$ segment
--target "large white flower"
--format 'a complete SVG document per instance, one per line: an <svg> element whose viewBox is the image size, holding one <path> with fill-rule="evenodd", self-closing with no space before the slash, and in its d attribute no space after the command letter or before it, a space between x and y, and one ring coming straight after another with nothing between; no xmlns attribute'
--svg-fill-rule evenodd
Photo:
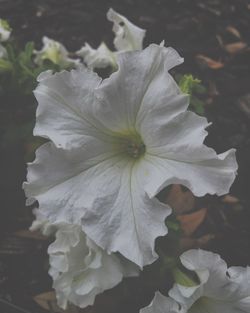
<svg viewBox="0 0 250 313"><path fill-rule="evenodd" d="M4 42L8 40L11 34L11 29L7 21L3 19L0 19L0 42Z"/></svg>
<svg viewBox="0 0 250 313"><path fill-rule="evenodd" d="M245 268L241 267L234 267L228 268L225 262L220 257L220 256L211 252L200 250L189 250L180 257L182 263L188 270L195 271L200 280L200 284L194 287L187 287L177 284L170 290L169 295L182 306L182 312L195 313L220 313L224 312L231 313L250 313L250 267Z"/></svg>
<svg viewBox="0 0 250 313"><path fill-rule="evenodd" d="M87 42L76 54L82 57L89 68L104 68L110 66L114 69L118 68L117 67L117 57L120 52L128 51L141 50L146 31L138 27L132 23L125 17L117 13L117 12L110 8L107 14L107 19L113 23L113 31L115 35L114 41L114 45L117 51L112 52L105 43L101 43L97 49L93 49Z"/></svg>
<svg viewBox="0 0 250 313"><path fill-rule="evenodd" d="M136 276L139 274L139 267L121 256L113 254L109 255L100 248L83 233L80 226L65 224L61 224L56 233L56 240L49 246L48 251L50 258L50 268L49 272L53 279L53 286L55 289L59 306L65 309L68 301L78 306L83 308L94 303L96 295L115 286L121 281L123 277Z"/></svg>
<svg viewBox="0 0 250 313"><path fill-rule="evenodd" d="M178 183L187 186L196 196L202 196L207 193L220 195L228 192L234 179L237 166L233 149L217 156L214 150L202 144L207 133L205 129L208 125L207 120L187 110L189 97L182 93L168 71L173 67L183 61L175 50L151 44L146 50L124 53L119 56L119 70L103 81L94 73L85 69L40 76L40 83L34 93L38 101L37 117L34 135L48 138L52 141L40 147L37 151L35 161L28 166L27 181L24 185L29 204L38 199L41 209L50 222L61 221L82 225L83 229L90 238L109 253L118 251L132 261L141 266L151 263L158 257L154 250L155 237L165 235L167 231L164 221L171 211L169 207L159 202L155 197L160 190L169 184Z"/></svg>
<svg viewBox="0 0 250 313"><path fill-rule="evenodd" d="M36 56L34 60L38 65L42 65L45 60L49 60L53 63L60 66L62 68L66 68L74 66L76 66L79 64L79 60L77 60L69 58L69 53L63 45L59 42L45 36L42 38L43 44L43 48L39 51L35 51L33 52L37 55Z"/></svg>

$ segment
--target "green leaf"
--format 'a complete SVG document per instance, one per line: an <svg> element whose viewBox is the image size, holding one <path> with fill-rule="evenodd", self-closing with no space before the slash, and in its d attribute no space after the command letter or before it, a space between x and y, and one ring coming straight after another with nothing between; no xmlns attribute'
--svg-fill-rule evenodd
<svg viewBox="0 0 250 313"><path fill-rule="evenodd" d="M14 46L12 44L8 43L6 46L7 56L8 54L8 60L11 62L16 62L17 57L15 51Z"/></svg>
<svg viewBox="0 0 250 313"><path fill-rule="evenodd" d="M192 94L194 90L197 85L200 85L201 81L200 80L195 78L190 74L184 74L179 81L179 86L182 92L187 94L192 95Z"/></svg>
<svg viewBox="0 0 250 313"><path fill-rule="evenodd" d="M193 107L195 112L198 114L203 115L204 113L204 104L201 100L194 96L192 96L190 102L191 106Z"/></svg>
<svg viewBox="0 0 250 313"><path fill-rule="evenodd" d="M195 78L190 74L185 74L185 75L178 77L177 78L178 84L182 92L188 94L190 97L190 108L198 114L201 115L205 114L204 113L204 102L197 97L197 95L200 95L205 93L206 92L206 88L202 85L200 80L196 78Z"/></svg>
<svg viewBox="0 0 250 313"><path fill-rule="evenodd" d="M0 59L0 73L7 72L11 71L13 67L12 68L12 63L9 61L4 59Z"/></svg>
<svg viewBox="0 0 250 313"><path fill-rule="evenodd" d="M166 221L166 225L168 228L169 229L176 232L180 230L180 223L178 221L174 221L167 219Z"/></svg>

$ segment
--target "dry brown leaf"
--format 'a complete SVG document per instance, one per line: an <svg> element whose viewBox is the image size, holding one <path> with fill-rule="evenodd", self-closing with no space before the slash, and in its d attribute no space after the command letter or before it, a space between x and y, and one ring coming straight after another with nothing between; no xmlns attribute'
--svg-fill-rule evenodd
<svg viewBox="0 0 250 313"><path fill-rule="evenodd" d="M173 210L176 215L191 211L194 207L195 201L194 195L189 190L185 191L183 191L181 185L174 184L176 185L173 185L167 197L166 202Z"/></svg>
<svg viewBox="0 0 250 313"><path fill-rule="evenodd" d="M247 44L243 42L239 41L240 42L237 42L225 45L224 47L227 52L231 54L236 54L240 52L247 47Z"/></svg>
<svg viewBox="0 0 250 313"><path fill-rule="evenodd" d="M14 233L15 236L25 238L39 240L45 240L49 239L47 237L42 235L41 233L37 231L21 230Z"/></svg>
<svg viewBox="0 0 250 313"><path fill-rule="evenodd" d="M219 69L224 67L224 64L222 62L218 61L216 61L206 56L202 55L197 55L196 57L197 61L205 65L211 69Z"/></svg>
<svg viewBox="0 0 250 313"><path fill-rule="evenodd" d="M68 309L64 310L58 307L55 292L53 291L49 291L37 295L33 297L33 300L44 309L50 311L50 312L61 313L76 313L80 312L77 307L74 306L70 306Z"/></svg>
<svg viewBox="0 0 250 313"><path fill-rule="evenodd" d="M211 240L215 238L215 235L213 234L207 234L197 239L188 237L181 238L180 243L180 245L181 251L185 251L189 249L196 248L202 248L208 244Z"/></svg>
<svg viewBox="0 0 250 313"><path fill-rule="evenodd" d="M228 26L226 29L226 30L236 37L240 39L241 38L241 34L240 33L236 28L232 26Z"/></svg>
<svg viewBox="0 0 250 313"><path fill-rule="evenodd" d="M56 312L63 312L57 305L56 300L56 296L54 291L48 291L50 292L45 292L37 295L33 297L34 301L43 308L43 309L52 311L52 309Z"/></svg>
<svg viewBox="0 0 250 313"><path fill-rule="evenodd" d="M222 202L228 204L235 204L239 203L239 199L238 198L233 196L229 194L227 195L222 198Z"/></svg>
<svg viewBox="0 0 250 313"><path fill-rule="evenodd" d="M179 221L182 229L185 235L188 236L192 235L202 223L203 222L205 218L207 213L207 209L205 208L200 209L200 210L193 213L183 215L179 215L177 218Z"/></svg>

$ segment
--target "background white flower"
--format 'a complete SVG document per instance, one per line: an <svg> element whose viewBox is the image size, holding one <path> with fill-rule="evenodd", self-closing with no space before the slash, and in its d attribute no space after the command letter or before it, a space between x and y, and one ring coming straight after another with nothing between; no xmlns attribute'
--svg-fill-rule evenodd
<svg viewBox="0 0 250 313"><path fill-rule="evenodd" d="M114 45L117 51L112 51L107 47L105 43L101 43L97 49L93 49L87 42L76 54L82 57L89 68L104 68L110 66L115 70L117 69L117 57L120 52L128 51L141 50L146 31L138 27L132 23L125 17L110 8L107 14L107 19L113 23L113 31L115 35L114 41Z"/></svg>
<svg viewBox="0 0 250 313"><path fill-rule="evenodd" d="M113 32L115 33L114 44L115 48L119 51L127 51L142 50L143 46L143 40L145 36L146 31L145 30L140 28L132 23L125 17L120 14L119 14L111 8L110 8L108 12L107 13L107 19L112 22L114 23L113 28Z"/></svg>
<svg viewBox="0 0 250 313"><path fill-rule="evenodd" d="M250 267L245 268L241 267L232 267L228 269L226 264L220 257L220 256L211 252L200 250L189 250L181 255L180 259L184 267L192 271L195 271L200 279L200 284L195 287L187 287L176 284L174 286L169 292L169 296L178 302L182 306L183 312L194 313L220 313L224 312L231 313L246 313L250 312Z"/></svg>
<svg viewBox="0 0 250 313"><path fill-rule="evenodd" d="M104 42L102 42L98 48L94 50L87 42L77 53L77 55L81 56L84 60L84 61L90 69L99 68L105 68L109 66L113 67L111 68L116 68L116 55L108 48Z"/></svg>
<svg viewBox="0 0 250 313"><path fill-rule="evenodd" d="M34 60L38 65L42 65L45 60L49 60L53 63L58 65L62 68L65 68L79 64L79 60L76 60L69 58L69 53L63 45L57 41L51 39L45 36L42 38L43 44L43 48L39 51L35 51L33 52L37 55L36 56Z"/></svg>
<svg viewBox="0 0 250 313"><path fill-rule="evenodd" d="M94 73L85 69L40 77L40 83L35 92L38 103L37 116L34 135L48 138L52 141L37 149L36 160L28 166L27 181L24 186L29 203L37 199L41 209L50 222L63 222L81 224L88 237L109 253L118 251L126 257L140 266L152 263L158 257L154 250L155 239L168 233L164 222L166 217L171 213L171 209L154 198L161 189L170 184L177 183L185 185L192 190L195 195L202 196L207 193L220 195L228 191L234 179L237 166L233 149L217 156L214 150L202 144L207 133L205 129L208 125L206 119L187 111L189 97L182 93L168 71L183 61L175 50L151 44L146 50L124 53L119 56L119 70L103 81Z"/></svg>
<svg viewBox="0 0 250 313"><path fill-rule="evenodd" d="M11 34L11 29L7 21L3 19L0 19L0 42L4 42L8 40Z"/></svg>
<svg viewBox="0 0 250 313"><path fill-rule="evenodd" d="M50 258L50 268L49 272L54 281L53 286L56 290L56 294L59 306L66 309L68 301L82 308L93 304L96 296L104 291L113 287L119 283L123 277L136 276L139 274L139 267L121 256L113 254L109 255L95 244L82 232L81 227L77 225L61 224L56 233L56 240L49 246L48 251Z"/></svg>
<svg viewBox="0 0 250 313"><path fill-rule="evenodd" d="M181 312L180 307L174 300L168 297L163 296L160 292L156 292L155 296L150 305L140 310L140 313L179 313Z"/></svg>

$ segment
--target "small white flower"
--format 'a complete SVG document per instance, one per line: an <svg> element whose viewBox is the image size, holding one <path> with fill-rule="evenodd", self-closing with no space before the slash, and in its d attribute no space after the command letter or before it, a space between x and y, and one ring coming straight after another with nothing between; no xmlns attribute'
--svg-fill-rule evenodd
<svg viewBox="0 0 250 313"><path fill-rule="evenodd" d="M66 68L71 67L75 65L77 66L79 64L79 60L76 60L69 58L69 53L63 45L57 41L51 39L45 36L44 36L42 40L43 42L43 46L41 50L39 51L33 51L36 55L34 62L41 66L45 60L49 60L55 64L60 66L62 68Z"/></svg>
<svg viewBox="0 0 250 313"><path fill-rule="evenodd" d="M7 21L3 19L0 19L0 42L4 42L8 40L11 34L11 29Z"/></svg>
<svg viewBox="0 0 250 313"><path fill-rule="evenodd" d="M241 267L234 267L228 268L225 262L220 257L220 256L211 252L200 250L189 250L180 257L182 263L188 270L195 271L200 280L200 284L194 287L187 287L176 284L174 286L169 292L169 296L179 303L182 307L182 312L195 313L220 313L224 312L229 313L250 313L250 267L245 268Z"/></svg>
<svg viewBox="0 0 250 313"><path fill-rule="evenodd" d="M84 61L90 69L99 68L105 68L109 66L110 66L115 69L116 65L116 55L111 51L108 48L104 42L103 41L97 49L93 49L87 42L77 53L77 55L81 56L84 60Z"/></svg>
<svg viewBox="0 0 250 313"><path fill-rule="evenodd" d="M53 286L55 290L59 306L65 309L68 301L82 308L93 304L96 296L98 294L117 285L121 281L123 277L136 276L139 274L139 267L122 257L114 254L109 255L100 248L89 239L85 235L82 231L80 226L74 225L66 225L60 225L56 233L56 240L49 246L48 251L50 258L50 268L49 272L54 281Z"/></svg>
<svg viewBox="0 0 250 313"><path fill-rule="evenodd" d="M150 305L140 310L140 313L181 313L180 306L172 299L168 297L163 296L161 293L157 292L156 292L155 296Z"/></svg>
<svg viewBox="0 0 250 313"><path fill-rule="evenodd" d="M113 30L115 34L114 45L117 51L113 52L107 47L105 43L101 43L97 49L93 49L87 42L76 54L82 57L89 68L104 68L110 66L114 69L113 70L117 69L117 57L120 52L128 51L141 50L142 48L143 41L146 31L140 28L133 24L125 17L119 14L112 9L107 12L107 19L114 23Z"/></svg>
<svg viewBox="0 0 250 313"><path fill-rule="evenodd" d="M145 30L138 27L132 23L125 17L119 14L111 8L110 8L108 12L107 13L107 19L115 24L113 26L113 31L115 34L114 45L118 52L119 51L125 51L142 50L143 46L142 46L146 31Z"/></svg>
<svg viewBox="0 0 250 313"><path fill-rule="evenodd" d="M40 83L35 92L38 103L36 123L34 134L52 140L37 150L35 161L28 166L27 182L23 185L30 204L36 199L49 222L62 222L80 224L87 235L101 247L109 253L118 251L130 260L142 267L153 262L158 256L154 250L155 239L166 234L165 218L171 213L171 209L157 200L155 196L167 185L175 183L186 185L196 196L202 196L208 193L221 195L228 192L235 177L237 167L234 149L218 155L214 150L205 146L203 142L206 135L207 120L187 110L189 96L182 93L168 70L184 61L175 50L156 45L150 45L146 50L119 54L119 70L103 81L95 73L86 69L39 76Z"/></svg>

